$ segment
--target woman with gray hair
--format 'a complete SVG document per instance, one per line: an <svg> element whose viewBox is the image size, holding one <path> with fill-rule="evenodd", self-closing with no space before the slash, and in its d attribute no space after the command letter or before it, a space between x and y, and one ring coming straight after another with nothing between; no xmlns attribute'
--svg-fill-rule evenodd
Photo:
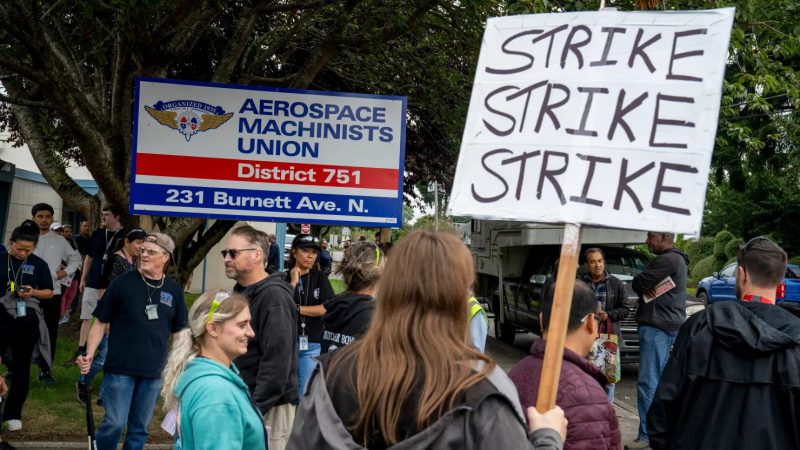
<svg viewBox="0 0 800 450"><path fill-rule="evenodd" d="M385 262L385 255L376 244L368 241L358 241L347 249L336 273L341 275L347 287L345 292L324 304L326 312L322 319L325 330L323 334L322 349L323 353L348 344L365 332L369 325L374 309L374 293Z"/></svg>
<svg viewBox="0 0 800 450"><path fill-rule="evenodd" d="M162 392L165 410L177 408L176 441L175 448L185 450L214 449L266 450L266 437L261 415L251 398L247 387L232 360L246 352L248 341L255 336L249 322L251 317L247 300L244 296L223 291L212 291L203 294L195 302L189 312L189 327L178 334L164 370Z"/></svg>

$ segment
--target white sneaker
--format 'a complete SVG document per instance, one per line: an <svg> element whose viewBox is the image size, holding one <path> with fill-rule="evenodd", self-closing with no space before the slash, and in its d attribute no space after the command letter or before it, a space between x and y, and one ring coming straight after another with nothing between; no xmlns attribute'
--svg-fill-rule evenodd
<svg viewBox="0 0 800 450"><path fill-rule="evenodd" d="M22 429L22 424L21 420L9 420L5 422L7 424L9 432L10 431L17 431Z"/></svg>

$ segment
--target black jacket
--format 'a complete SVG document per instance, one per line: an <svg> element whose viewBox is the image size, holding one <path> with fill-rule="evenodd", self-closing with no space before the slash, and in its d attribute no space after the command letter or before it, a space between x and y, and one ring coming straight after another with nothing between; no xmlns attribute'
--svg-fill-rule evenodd
<svg viewBox="0 0 800 450"><path fill-rule="evenodd" d="M325 303L326 314L321 318L325 329L322 342L322 352L324 353L339 347L343 347L353 341L367 330L375 307L373 297L366 295L345 293Z"/></svg>
<svg viewBox="0 0 800 450"><path fill-rule="evenodd" d="M297 373L298 363L297 334L296 324L297 318L296 306L293 300L293 288L281 276L269 276L257 283L244 287L237 284L233 290L246 296L250 300L251 323L256 338L250 340L247 352L234 361L252 394L255 402L263 414L267 413L271 407L289 403L296 403L298 399L297 389L298 385Z"/></svg>
<svg viewBox="0 0 800 450"><path fill-rule="evenodd" d="M686 293L688 257L681 250L672 248L659 255L640 273L633 278L632 288L639 296L638 308L636 317L637 323L653 326L666 331L678 331L686 318ZM671 290L649 302L643 301L643 294L655 287L668 276L672 278L676 286Z"/></svg>
<svg viewBox="0 0 800 450"><path fill-rule="evenodd" d="M782 308L773 305L736 301L727 301L714 304L692 316L681 329L653 400L647 419L650 447L656 449L800 449L800 328L800 320Z"/></svg>

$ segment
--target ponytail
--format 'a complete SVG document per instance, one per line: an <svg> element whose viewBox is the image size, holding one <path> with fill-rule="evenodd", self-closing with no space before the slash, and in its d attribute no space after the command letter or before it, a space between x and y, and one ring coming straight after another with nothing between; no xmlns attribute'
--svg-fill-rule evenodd
<svg viewBox="0 0 800 450"><path fill-rule="evenodd" d="M167 411L177 402L174 392L175 385L188 364L200 354L199 340L193 338L191 330L187 328L180 331L173 340L173 346L163 372L163 382L161 394L164 399L164 410Z"/></svg>
<svg viewBox="0 0 800 450"><path fill-rule="evenodd" d="M174 389L181 375L192 360L201 354L201 345L203 337L206 333L206 327L208 323L222 323L236 316L248 306L247 299L241 295L220 290L205 292L193 303L188 315L189 321L188 328L181 330L173 340L173 345L162 374L163 382L161 391L165 411L173 407L179 399L175 395Z"/></svg>

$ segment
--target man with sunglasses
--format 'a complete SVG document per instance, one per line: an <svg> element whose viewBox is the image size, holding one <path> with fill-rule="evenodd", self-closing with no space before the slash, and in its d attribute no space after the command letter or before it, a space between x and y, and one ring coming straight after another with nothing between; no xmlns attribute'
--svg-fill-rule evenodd
<svg viewBox="0 0 800 450"><path fill-rule="evenodd" d="M146 236L141 251L139 269L130 271L113 279L94 311L95 321L90 330L87 345L87 355L76 358L82 374L88 374L96 350L109 323L107 355L104 362L103 403L105 414L96 434L97 446L101 449L116 449L123 431L127 426L124 449L128 450L143 449L148 437L148 427L161 386L161 373L165 363L169 338L185 328L188 321L182 286L165 276L165 269L172 256L175 247L171 237L161 233L153 233Z"/></svg>
<svg viewBox="0 0 800 450"><path fill-rule="evenodd" d="M250 226L241 226L232 230L231 235L221 253L224 259L226 276L236 281L234 291L245 296L250 302L251 324L256 337L248 343L247 352L234 361L264 419L265 425L270 428L269 445L270 450L284 450L294 421L294 404L298 403L297 384L298 355L296 322L297 316L292 287L281 274L268 275L265 269L265 259L269 253L269 239L267 234Z"/></svg>
<svg viewBox="0 0 800 450"><path fill-rule="evenodd" d="M716 303L693 315L681 329L653 401L647 421L651 447L658 450L675 448L690 449L800 449L800 319L782 308L775 306L776 289L786 273L787 255L779 246L766 238L758 237L739 248L737 256L736 284L737 300Z"/></svg>
<svg viewBox="0 0 800 450"><path fill-rule="evenodd" d="M638 438L625 445L625 449L649 449L649 442L646 417L672 346L679 330L686 318L686 291L688 258L681 250L674 248L674 233L648 232L646 243L650 251L657 256L644 270L633 278L632 288L639 296L636 318L638 324L639 344L639 369L637 389L637 403L639 415L639 423Z"/></svg>

